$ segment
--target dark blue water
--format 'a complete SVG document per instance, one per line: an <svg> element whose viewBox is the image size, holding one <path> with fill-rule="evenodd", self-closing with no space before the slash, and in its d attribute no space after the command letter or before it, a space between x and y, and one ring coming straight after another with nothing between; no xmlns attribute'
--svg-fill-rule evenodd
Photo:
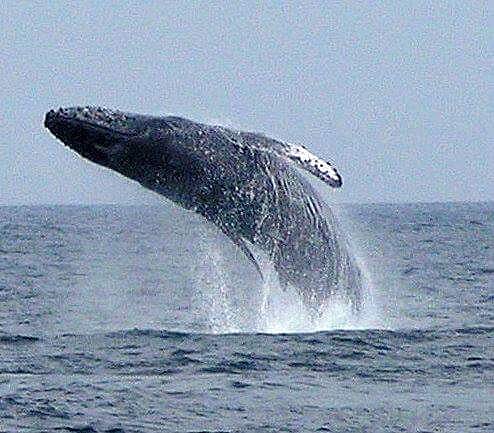
<svg viewBox="0 0 494 433"><path fill-rule="evenodd" d="M280 291L275 280L261 283L243 258L223 236L191 214L171 207L0 207L0 432L8 432L396 432L493 432L494 424L494 204L369 205L341 208L338 213L367 277L364 309L357 315L343 301L334 301L320 318L311 318L294 294Z"/></svg>

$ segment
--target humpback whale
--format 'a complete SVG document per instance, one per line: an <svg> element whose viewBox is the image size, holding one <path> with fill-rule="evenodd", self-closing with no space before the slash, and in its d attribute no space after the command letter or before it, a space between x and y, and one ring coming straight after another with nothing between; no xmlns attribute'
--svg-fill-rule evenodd
<svg viewBox="0 0 494 433"><path fill-rule="evenodd" d="M65 108L49 111L45 118L45 126L63 143L86 159L115 171L160 194L184 208L196 212L215 225L239 248L262 275L257 250L265 255L273 265L282 284L291 286L301 294L306 304L316 311L334 295L343 295L357 310L360 304L361 274L348 250L332 212L323 201L304 173L313 175L335 189L342 185L341 176L332 164L317 157L304 146L273 139L258 133L237 131L220 126L207 125L176 116L157 117L124 112L105 108L88 106Z"/></svg>

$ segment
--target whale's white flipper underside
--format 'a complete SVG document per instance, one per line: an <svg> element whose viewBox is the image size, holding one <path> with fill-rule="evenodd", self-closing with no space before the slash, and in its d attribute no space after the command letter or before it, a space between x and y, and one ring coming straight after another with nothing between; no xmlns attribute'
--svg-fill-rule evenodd
<svg viewBox="0 0 494 433"><path fill-rule="evenodd" d="M214 126L215 130L223 135L224 138L236 146L245 147L241 136L249 136L250 139L257 138L256 147L259 151L278 154L278 155L295 163L297 167L307 171L332 187L337 188L342 187L342 178L334 166L329 162L318 157L308 150L305 146L272 139L263 134L255 133L247 133L235 131L233 136L232 132L221 126ZM248 146L252 146L252 141Z"/></svg>
<svg viewBox="0 0 494 433"><path fill-rule="evenodd" d="M309 151L304 146L283 142L284 156L296 163L298 167L303 169L309 172L331 186L337 188L342 186L342 178L334 166L330 163L321 159Z"/></svg>

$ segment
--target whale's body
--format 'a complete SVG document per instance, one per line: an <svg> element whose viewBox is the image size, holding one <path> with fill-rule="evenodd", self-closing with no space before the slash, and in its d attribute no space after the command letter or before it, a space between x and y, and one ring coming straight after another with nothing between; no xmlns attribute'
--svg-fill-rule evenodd
<svg viewBox="0 0 494 433"><path fill-rule="evenodd" d="M308 171L334 187L341 186L341 177L330 164L317 158L303 147L272 139L260 134L235 131L221 127L202 124L178 117L157 117L132 114L93 107L77 107L52 111L46 114L45 124L56 137L84 157L96 163L112 169L134 180L185 208L197 212L224 232L245 254L260 269L251 247L262 251L269 258L284 284L289 284L299 291L307 303L316 310L333 295L343 293L357 309L360 301L360 273L350 256L331 213L299 169Z"/></svg>

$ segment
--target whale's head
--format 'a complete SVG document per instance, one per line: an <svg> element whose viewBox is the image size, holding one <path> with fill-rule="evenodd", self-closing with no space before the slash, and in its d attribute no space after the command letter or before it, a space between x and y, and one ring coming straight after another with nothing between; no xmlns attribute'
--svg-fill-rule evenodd
<svg viewBox="0 0 494 433"><path fill-rule="evenodd" d="M159 189L164 193L174 195L179 191L193 188L194 179L203 169L205 159L201 157L189 137L189 126L192 122L176 117L157 117L130 113L98 107L72 107L49 111L46 115L44 124L53 134L67 146L88 160L116 171L152 189Z"/></svg>
<svg viewBox="0 0 494 433"><path fill-rule="evenodd" d="M111 166L113 160L123 153L127 152L130 147L129 142L145 135L149 125L144 116L131 114L99 107L72 107L49 111L45 117L45 126L59 139L66 145L84 157L98 164Z"/></svg>
<svg viewBox="0 0 494 433"><path fill-rule="evenodd" d="M53 134L67 146L85 158L95 163L110 168L138 181L144 181L143 177L154 176L153 172L158 168L166 170L171 164L186 158L184 154L185 148L173 144L182 131L164 118L130 113L99 107L80 107L62 108L50 111L46 114L44 124Z"/></svg>

